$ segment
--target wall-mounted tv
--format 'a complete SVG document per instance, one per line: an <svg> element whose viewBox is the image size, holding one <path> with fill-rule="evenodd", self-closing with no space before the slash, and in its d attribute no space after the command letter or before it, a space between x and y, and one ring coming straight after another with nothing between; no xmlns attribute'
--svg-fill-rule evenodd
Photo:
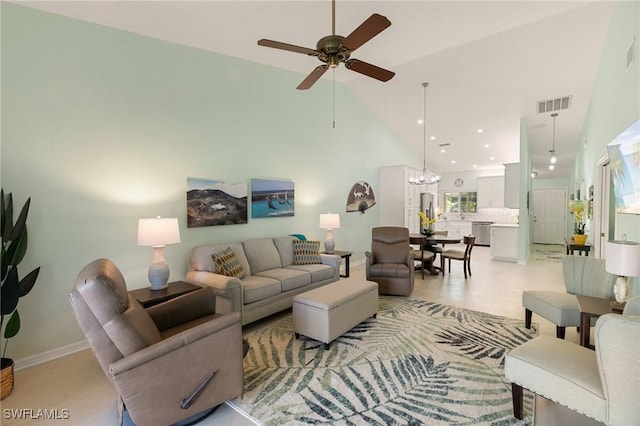
<svg viewBox="0 0 640 426"><path fill-rule="evenodd" d="M638 119L628 128L608 144L607 148L610 161L610 166L615 196L615 206L618 213L640 214L640 119Z"/></svg>

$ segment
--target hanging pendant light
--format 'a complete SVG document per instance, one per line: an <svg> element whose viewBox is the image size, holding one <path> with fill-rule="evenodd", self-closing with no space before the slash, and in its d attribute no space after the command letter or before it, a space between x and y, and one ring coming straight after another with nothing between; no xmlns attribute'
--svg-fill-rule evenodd
<svg viewBox="0 0 640 426"><path fill-rule="evenodd" d="M423 126L423 166L422 173L417 177L410 177L408 181L411 184L417 185L432 184L438 183L441 179L441 176L438 174L427 170L426 163L426 154L427 132L427 88L429 84L425 82L421 84L424 89L424 103L423 118L422 122Z"/></svg>
<svg viewBox="0 0 640 426"><path fill-rule="evenodd" d="M557 162L557 158L555 150L555 122L556 118L558 115L558 113L554 113L550 115L553 119L553 142L552 149L549 151L551 155L549 161L549 170L554 170L556 162Z"/></svg>

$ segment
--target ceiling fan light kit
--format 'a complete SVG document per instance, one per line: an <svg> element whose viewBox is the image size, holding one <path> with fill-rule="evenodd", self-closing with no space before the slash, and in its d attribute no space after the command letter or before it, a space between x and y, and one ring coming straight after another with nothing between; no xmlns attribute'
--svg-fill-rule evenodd
<svg viewBox="0 0 640 426"><path fill-rule="evenodd" d="M315 84L329 68L337 68L340 63L344 63L347 69L384 82L389 81L396 73L350 57L354 51L390 26L391 22L384 16L374 13L350 34L346 37L335 34L335 0L332 0L332 34L321 38L317 43L315 50L308 48L266 39L262 39L257 42L259 46L274 48L317 57L324 64L317 67L298 85L297 90L307 90Z"/></svg>
<svg viewBox="0 0 640 426"><path fill-rule="evenodd" d="M423 124L423 167L421 175L417 177L409 177L408 183L415 185L432 184L438 183L441 179L440 175L434 172L427 170L426 163L426 157L427 123L426 114L427 116L427 88L429 84L426 82L421 84L424 89L424 104L422 124Z"/></svg>

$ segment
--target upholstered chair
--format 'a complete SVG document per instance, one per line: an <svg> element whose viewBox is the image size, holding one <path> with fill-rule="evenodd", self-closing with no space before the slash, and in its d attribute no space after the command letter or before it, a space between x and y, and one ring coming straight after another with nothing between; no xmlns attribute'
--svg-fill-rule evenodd
<svg viewBox="0 0 640 426"><path fill-rule="evenodd" d="M514 417L522 419L522 408L523 388L608 425L637 425L640 419L640 343L640 296L629 300L622 315L616 314L606 314L597 319L595 327L595 351L567 341L547 336L540 336L510 351L505 357L505 377L512 385Z"/></svg>
<svg viewBox="0 0 640 426"><path fill-rule="evenodd" d="M471 277L471 255L475 241L475 236L463 236L463 242L465 245L465 251L455 249L445 250L440 254L442 275L444 275L445 269L445 260L448 260L449 274L451 271L451 259L455 260L462 261L465 279L468 278L467 274Z"/></svg>
<svg viewBox="0 0 640 426"><path fill-rule="evenodd" d="M211 288L203 288L155 306L145 309L128 293L124 278L114 263L107 259L99 259L90 263L79 273L70 297L76 317L106 375L114 384L119 395L118 406L121 420L123 407L137 426L169 425L208 411L225 401L243 395L242 339L239 312L221 315L215 313L215 297Z"/></svg>
<svg viewBox="0 0 640 426"><path fill-rule="evenodd" d="M380 294L409 296L413 292L414 282L414 257L410 250L409 229L401 227L384 226L372 228L372 240L371 251L365 252L366 260L365 268L367 280L377 282Z"/></svg>
<svg viewBox="0 0 640 426"><path fill-rule="evenodd" d="M532 312L550 321L556 325L556 334L558 338L564 339L566 327L580 327L580 313L577 300L575 295L579 295L611 299L616 276L605 271L605 260L591 257L568 255L563 258L562 263L563 276L566 292L534 290L524 290L522 298L522 304L525 309L525 326L530 329L532 318Z"/></svg>

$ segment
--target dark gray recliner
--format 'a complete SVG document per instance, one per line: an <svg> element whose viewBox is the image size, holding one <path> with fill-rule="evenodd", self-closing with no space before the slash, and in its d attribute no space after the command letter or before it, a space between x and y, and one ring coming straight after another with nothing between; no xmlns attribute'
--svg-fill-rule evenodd
<svg viewBox="0 0 640 426"><path fill-rule="evenodd" d="M70 298L76 317L105 373L115 386L119 395L119 416L121 420L123 404L135 425L168 425L204 412L228 400L243 395L243 347L239 312L222 315L215 313L215 296L211 288L203 288L147 309L143 308L127 291L124 278L114 263L107 259L98 259L85 266L79 274Z"/></svg>
<svg viewBox="0 0 640 426"><path fill-rule="evenodd" d="M408 296L413 292L415 271L414 262L414 254L410 252L409 230L407 228L386 226L388 227L377 227L372 229L372 242L371 251L365 252L366 258L366 280L378 282L379 294Z"/></svg>

